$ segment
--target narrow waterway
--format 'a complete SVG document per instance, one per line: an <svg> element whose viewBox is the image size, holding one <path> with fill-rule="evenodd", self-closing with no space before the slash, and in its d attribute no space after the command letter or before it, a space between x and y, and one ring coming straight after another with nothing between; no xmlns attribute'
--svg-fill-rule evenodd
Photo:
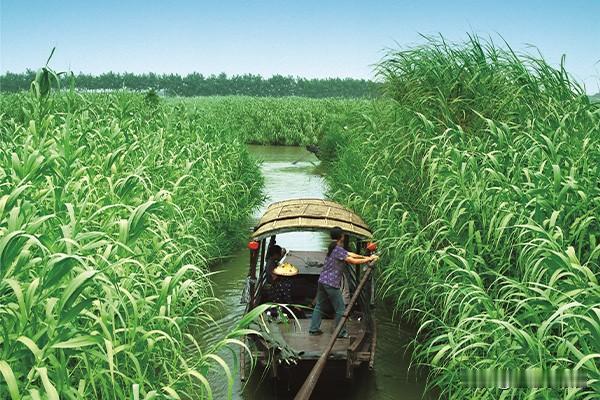
<svg viewBox="0 0 600 400"><path fill-rule="evenodd" d="M392 309L384 304L378 304L375 312L378 329L377 346L374 371L364 370L357 374L351 384L337 381L329 383L324 375L312 398L345 399L423 399L425 377L418 375L414 369L409 370L410 354L407 350L407 345L414 336L414 332L402 330L393 318ZM286 199L302 197L324 198L326 190L325 182L319 174L319 162L312 154L299 147L259 146L249 146L251 153L262 162L262 172L265 179L265 190L268 198L263 207L255 213L253 221L257 220L269 203ZM212 329L207 333L217 339L234 325L244 312L244 305L240 304L240 298L248 269L248 252L244 247L227 260L213 269L216 273L213 277L215 294L223 303L216 318L219 328ZM285 385L275 385L267 378L261 381L258 370L246 385L241 384L236 376L233 399L291 399L295 393L286 391ZM284 247L299 250L322 250L326 245L328 240L325 234L312 232L278 235L278 243ZM220 373L211 377L215 399L226 399L227 381ZM233 361L230 354L222 354L229 362Z"/></svg>

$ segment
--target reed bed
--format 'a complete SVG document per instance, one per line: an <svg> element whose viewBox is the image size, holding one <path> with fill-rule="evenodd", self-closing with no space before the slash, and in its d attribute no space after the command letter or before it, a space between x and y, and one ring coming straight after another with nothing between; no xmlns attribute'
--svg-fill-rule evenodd
<svg viewBox="0 0 600 400"><path fill-rule="evenodd" d="M289 145L301 145L316 144L327 133L341 131L347 122L350 115L354 114L369 103L365 100L335 99L312 99L296 97L272 98L267 97L263 98L242 96L223 96L186 99L177 99L171 100L186 105L190 114L204 125L212 128L214 132L219 132L222 140L233 140L238 139L250 144Z"/></svg>
<svg viewBox="0 0 600 400"><path fill-rule="evenodd" d="M542 58L515 54L507 45L499 46L473 37L459 45L432 38L425 46L390 52L377 69L384 82L385 97L369 106L362 123L354 125L340 147L329 174L332 196L362 213L375 228L385 256L379 276L383 295L394 302L403 317L421 327L415 341L414 361L431 367L428 384L449 399L544 398L592 399L600 394L600 288L597 282L600 274L600 106L592 104L581 87L571 79L563 66L552 68ZM465 384L464 371L489 368L518 370L563 368L575 370L588 377L588 388L473 388Z"/></svg>
<svg viewBox="0 0 600 400"><path fill-rule="evenodd" d="M219 303L211 291L206 264L229 252L247 233L238 228L246 223L252 209L262 201L262 180L258 167L239 140L221 141L211 127L198 124L183 105L157 103L132 94L92 95L81 96L73 92L51 94L52 75L42 75L32 93L0 97L0 399L105 399L212 398L207 375L213 368L221 369L232 381L235 371L218 355L227 348L239 347L253 314L241 320L238 327L211 346L192 334L213 323L209 311Z"/></svg>

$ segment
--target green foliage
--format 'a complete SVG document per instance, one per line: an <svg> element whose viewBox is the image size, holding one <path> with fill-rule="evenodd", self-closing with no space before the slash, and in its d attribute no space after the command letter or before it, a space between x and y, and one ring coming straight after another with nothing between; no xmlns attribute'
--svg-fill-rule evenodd
<svg viewBox="0 0 600 400"><path fill-rule="evenodd" d="M361 124L354 124L343 153L334 164L329 177L333 197L363 214L374 227L387 265L381 273L382 293L396 303L398 310L421 326L415 354L416 360L431 367L430 383L451 399L540 398L593 398L599 391L600 328L599 245L600 219L600 108L593 104L563 68L553 69L542 60L519 55L472 37L467 43L456 45L433 39L426 46L390 53L378 68L384 82L385 98L372 104ZM462 385L460 372L475 368L525 369L529 367L578 369L593 379L590 389L543 389L475 390Z"/></svg>
<svg viewBox="0 0 600 400"><path fill-rule="evenodd" d="M157 93L154 89L149 89L146 93L144 97L146 104L152 107L154 107L158 105L160 101L160 98Z"/></svg>
<svg viewBox="0 0 600 400"><path fill-rule="evenodd" d="M346 112L331 112L327 115L322 132L318 140L318 156L323 162L330 163L337 159L338 155L344 151L344 147L348 139L347 136L351 133L348 127L361 122L362 112L369 106L368 102L355 103L352 107L346 107Z"/></svg>
<svg viewBox="0 0 600 400"><path fill-rule="evenodd" d="M191 117L199 121L202 125L211 126L219 136L218 140L234 140L238 138L250 144L299 145L317 143L324 134L338 129L341 120L347 120L360 111L367 103L367 101L335 99L307 99L295 97L279 98L258 98L235 96L185 99L177 99L172 101L185 104Z"/></svg>
<svg viewBox="0 0 600 400"><path fill-rule="evenodd" d="M30 85L30 89L33 95L37 98L41 100L45 99L49 95L52 85L56 84L57 88L60 88L60 76L64 73L57 73L48 66L49 63L54 53L55 48L53 48L45 66L40 69L36 74L35 78Z"/></svg>
<svg viewBox="0 0 600 400"><path fill-rule="evenodd" d="M258 168L239 140L221 141L210 126L205 126L181 104L160 104L149 108L142 95L121 94L80 96L74 93L47 96L42 114L39 99L25 94L0 96L0 302L0 397L16 399L62 399L193 398L212 397L207 375L213 367L232 373L218 354L221 349L242 344L238 339L252 331L244 328L251 322L249 318L212 346L191 332L202 332L211 321L210 310L219 302L211 294L206 263L229 252L246 235L239 228L262 199L262 182Z"/></svg>
<svg viewBox="0 0 600 400"><path fill-rule="evenodd" d="M346 141L344 134L339 130L332 130L321 137L318 146L319 150L318 154L320 159L326 162L334 162L338 158L338 154L344 151L343 147Z"/></svg>
<svg viewBox="0 0 600 400"><path fill-rule="evenodd" d="M308 79L277 75L267 78L251 74L228 76L224 74L205 76L195 73L182 76L175 74L157 74L153 73L136 75L131 73L117 73L110 72L95 76L81 73L76 76L76 88L83 90L116 90L127 89L137 91L146 91L150 88L155 88L163 90L169 95L190 97L197 96L224 96L233 95L271 97L281 97L296 96L314 98L328 98L332 97L349 98L370 98L377 95L380 84L367 80L346 78ZM15 92L26 90L35 75L34 71L28 70L22 73L12 73L8 72L0 76L0 91Z"/></svg>

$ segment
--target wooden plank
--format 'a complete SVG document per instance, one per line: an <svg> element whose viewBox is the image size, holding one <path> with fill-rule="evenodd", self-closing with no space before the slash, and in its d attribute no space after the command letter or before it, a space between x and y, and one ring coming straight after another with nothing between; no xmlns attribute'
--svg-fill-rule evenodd
<svg viewBox="0 0 600 400"><path fill-rule="evenodd" d="M357 333L356 337L351 345L349 346L348 351L353 353L356 352L357 348L363 344L363 341L365 337L366 331L364 328Z"/></svg>
<svg viewBox="0 0 600 400"><path fill-rule="evenodd" d="M310 319L299 319L300 327L292 320L287 324L278 324L274 322L269 323L269 327L272 335L281 337L291 348L298 352L301 352L300 359L316 359L323 353L331 337L332 332L335 329L334 320L330 319L326 319L322 320L321 329L324 333L322 335L312 336L308 334ZM331 358L338 359L346 359L348 350L350 347L350 338L341 338L336 341L331 353ZM363 322L359 321L349 320L346 325L349 335L354 338L359 337L364 337L366 329Z"/></svg>

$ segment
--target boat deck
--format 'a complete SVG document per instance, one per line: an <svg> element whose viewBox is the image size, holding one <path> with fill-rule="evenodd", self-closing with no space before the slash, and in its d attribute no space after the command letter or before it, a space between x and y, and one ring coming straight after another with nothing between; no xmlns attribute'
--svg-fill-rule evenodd
<svg viewBox="0 0 600 400"><path fill-rule="evenodd" d="M310 319L299 319L300 326L293 320L286 324L279 324L275 322L269 322L269 328L273 336L278 336L293 349L299 353L301 359L315 359L320 357L327 345L335 328L334 320L330 319L323 319L321 325L322 335L314 336L309 335L309 331ZM362 341L365 334L365 325L360 321L354 320L349 320L346 325L350 338L338 338L335 343L330 356L331 359L343 359L347 358L348 350L355 341Z"/></svg>

